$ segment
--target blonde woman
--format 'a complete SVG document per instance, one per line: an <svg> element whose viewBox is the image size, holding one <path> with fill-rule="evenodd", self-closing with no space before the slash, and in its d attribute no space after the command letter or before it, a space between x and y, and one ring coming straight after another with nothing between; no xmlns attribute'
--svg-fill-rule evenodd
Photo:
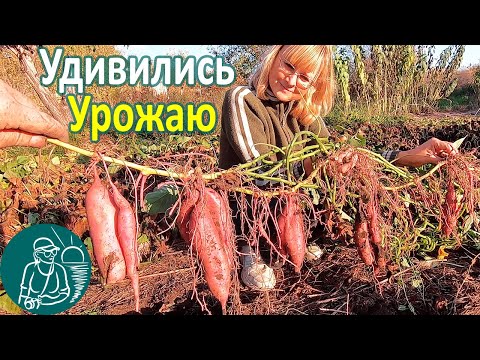
<svg viewBox="0 0 480 360"><path fill-rule="evenodd" d="M220 141L219 166L224 169L252 160L273 149L269 145L283 147L291 143L296 133L305 130L311 131L321 137L329 137L329 132L322 118L332 109L334 102L335 85L333 55L333 47L329 45L274 45L264 55L262 61L250 79L249 86L238 86L231 89L226 93L222 110ZM388 151L382 154L389 161L395 160L397 166L419 166L429 163L438 163L446 155L452 155L456 152L451 143L432 138L416 148L406 151ZM275 276L272 268L244 242L239 241L242 267L241 278L245 285L255 289L264 290L272 289L275 285ZM294 175L299 177L308 175L313 169L309 158L294 165ZM321 255L321 249L311 242L307 249L314 258ZM338 160L354 167L354 160L347 157ZM237 203L232 201L234 211ZM272 160L277 160L275 154Z"/></svg>

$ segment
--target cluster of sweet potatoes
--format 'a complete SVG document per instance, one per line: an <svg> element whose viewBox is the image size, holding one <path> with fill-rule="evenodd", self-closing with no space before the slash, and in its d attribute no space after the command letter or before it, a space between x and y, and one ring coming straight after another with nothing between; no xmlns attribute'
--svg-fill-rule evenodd
<svg viewBox="0 0 480 360"><path fill-rule="evenodd" d="M90 235L92 241L94 256L102 277L106 284L116 283L123 280L127 276L131 279L135 300L135 310L139 312L139 285L137 243L137 221L135 212L129 202L121 193L109 177L108 186L100 179L96 166L94 166L94 180L86 195L85 203Z"/></svg>

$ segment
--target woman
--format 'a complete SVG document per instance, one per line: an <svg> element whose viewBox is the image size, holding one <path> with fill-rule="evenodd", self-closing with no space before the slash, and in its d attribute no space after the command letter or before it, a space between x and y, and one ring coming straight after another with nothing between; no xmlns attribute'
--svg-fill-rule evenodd
<svg viewBox="0 0 480 360"><path fill-rule="evenodd" d="M268 144L283 147L291 143L296 133L305 130L311 131L321 137L328 137L329 133L322 119L333 107L335 88L333 56L333 47L328 45L275 45L266 52L260 65L252 75L249 85L235 87L226 92L222 110L220 142L219 167L226 170L235 165L248 162L271 150ZM416 148L406 151L389 151L382 154L388 161L395 161L396 166L412 166L416 167L429 163L435 164L449 155L454 155L456 151L451 143L432 138ZM246 286L267 291L275 286L275 276L273 270L245 243L240 243L242 256L242 270L241 277ZM298 177L308 175L312 170L311 159L307 159L294 165L294 175ZM346 156L338 160L348 166L354 166L353 160ZM307 250L314 254L319 254L319 247L311 244Z"/></svg>

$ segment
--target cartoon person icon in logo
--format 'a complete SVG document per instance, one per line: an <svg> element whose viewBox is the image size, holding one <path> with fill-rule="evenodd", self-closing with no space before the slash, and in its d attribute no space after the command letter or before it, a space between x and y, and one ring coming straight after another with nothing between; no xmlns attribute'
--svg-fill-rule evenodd
<svg viewBox="0 0 480 360"><path fill-rule="evenodd" d="M70 287L68 283L66 270L64 266L54 261L60 248L56 246L50 238L46 237L38 237L33 244L33 253L34 261L27 264L24 269L20 289L20 293L18 302L24 306L27 310L37 309L41 306L47 306L61 303L69 297L70 293Z"/></svg>
<svg viewBox="0 0 480 360"><path fill-rule="evenodd" d="M70 309L80 300L85 293L90 283L92 265L88 249L79 237L67 228L56 224L35 224L22 230L12 238L3 251L0 261L0 273L2 284L9 298L17 305L31 314L40 315L48 315L61 313Z"/></svg>

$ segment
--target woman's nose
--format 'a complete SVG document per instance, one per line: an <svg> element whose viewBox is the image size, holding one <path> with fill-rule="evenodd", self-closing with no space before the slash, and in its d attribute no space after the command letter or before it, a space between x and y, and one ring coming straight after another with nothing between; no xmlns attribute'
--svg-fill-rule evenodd
<svg viewBox="0 0 480 360"><path fill-rule="evenodd" d="M289 74L286 78L288 85L292 87L296 86L297 79L297 75L295 73L293 74Z"/></svg>

